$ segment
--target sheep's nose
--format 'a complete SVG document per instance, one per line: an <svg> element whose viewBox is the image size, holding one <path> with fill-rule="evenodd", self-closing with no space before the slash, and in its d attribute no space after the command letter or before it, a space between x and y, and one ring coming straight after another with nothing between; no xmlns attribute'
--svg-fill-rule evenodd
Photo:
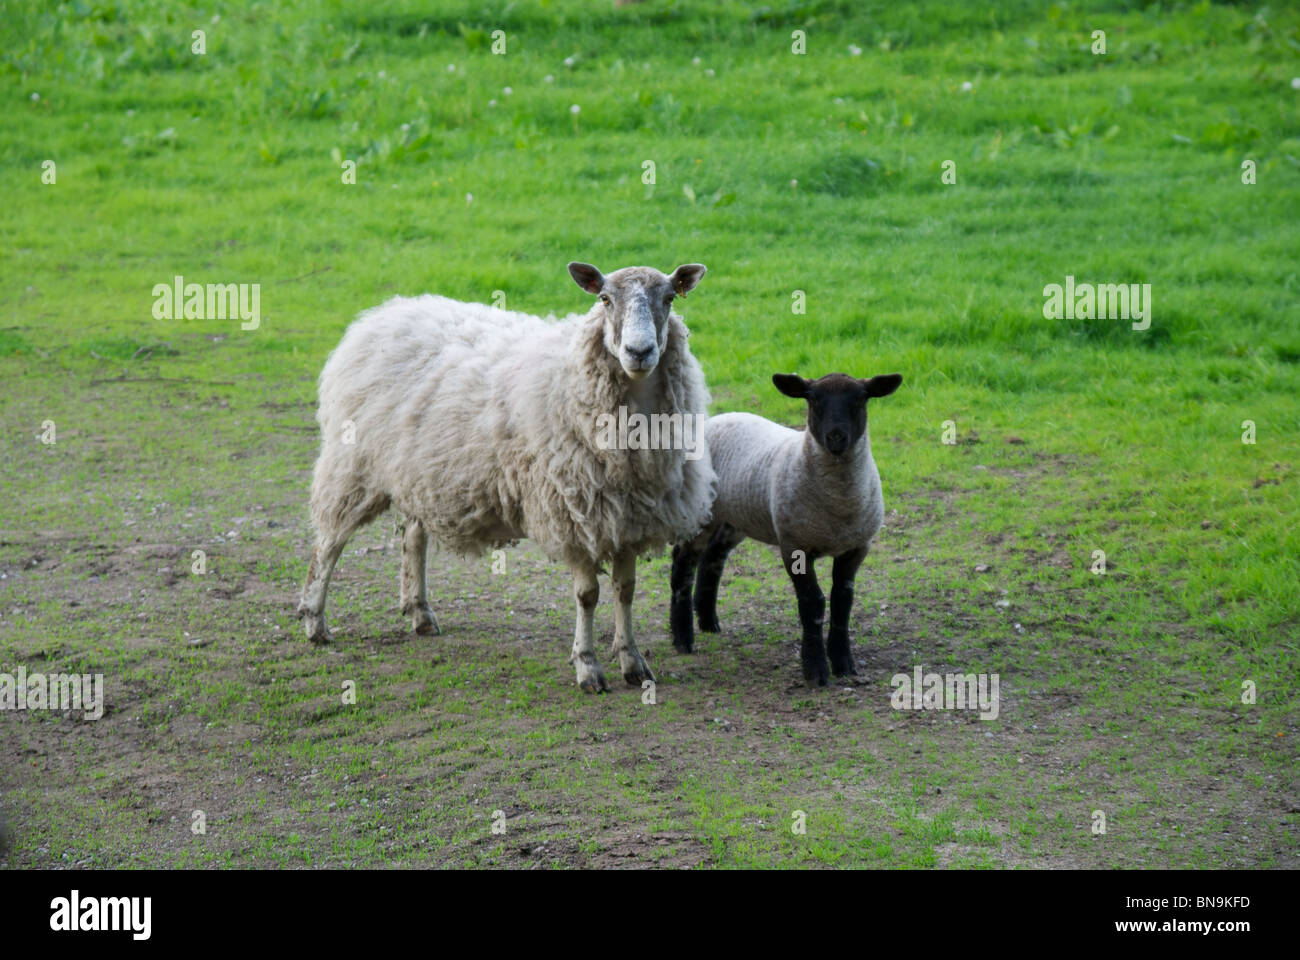
<svg viewBox="0 0 1300 960"><path fill-rule="evenodd" d="M631 347L625 347L630 358L641 364L645 363L656 348L652 345L639 349Z"/></svg>
<svg viewBox="0 0 1300 960"><path fill-rule="evenodd" d="M842 430L834 429L827 432L826 437L827 446L834 452L842 451L846 447L848 438L847 434Z"/></svg>

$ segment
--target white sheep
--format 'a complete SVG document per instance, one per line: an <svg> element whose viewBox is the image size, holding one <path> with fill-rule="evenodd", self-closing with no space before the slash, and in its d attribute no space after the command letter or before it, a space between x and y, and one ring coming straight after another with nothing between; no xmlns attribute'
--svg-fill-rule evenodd
<svg viewBox="0 0 1300 960"><path fill-rule="evenodd" d="M727 413L708 420L704 435L719 483L710 528L693 540L679 543L673 550L671 624L675 647L684 653L693 650L692 582L694 578L694 605L701 631L718 632L716 605L718 583L728 553L747 537L778 546L796 592L803 633L801 659L806 682L827 684L827 658L821 634L826 601L815 576L814 559L833 556L829 644L830 665L837 676L856 673L847 635L854 578L883 519L884 510L878 471L871 453L867 427L866 400L893 394L903 379L896 373L862 380L834 373L811 382L799 376L776 374L772 381L782 393L808 402L807 430L797 431L747 413Z"/></svg>
<svg viewBox="0 0 1300 960"><path fill-rule="evenodd" d="M608 688L594 651L593 628L600 564L609 563L616 602L613 648L628 683L655 679L632 637L631 612L637 556L699 533L708 518L715 478L701 438L664 449L630 449L610 442L602 425L619 412L703 417L709 398L700 367L688 349L688 329L669 304L695 287L706 267L684 264L670 276L648 267L623 268L607 276L589 264L569 263L569 272L583 289L600 297L589 313L557 321L436 296L395 298L363 314L352 324L320 373L318 412L323 441L310 496L316 543L298 611L313 642L329 640L323 609L330 577L347 539L390 506L405 515L400 602L418 634L439 632L426 598L425 559L428 539L470 556L526 537L572 569L578 617L571 657L580 686L591 693Z"/></svg>

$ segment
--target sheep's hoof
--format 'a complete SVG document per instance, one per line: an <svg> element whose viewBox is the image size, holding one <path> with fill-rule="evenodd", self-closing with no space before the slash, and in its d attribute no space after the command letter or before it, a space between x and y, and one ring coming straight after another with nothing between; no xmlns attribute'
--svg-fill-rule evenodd
<svg viewBox="0 0 1300 960"><path fill-rule="evenodd" d="M587 653L581 655L576 662L576 682L586 693L602 693L608 690L608 684L600 667L593 654Z"/></svg>
<svg viewBox="0 0 1300 960"><path fill-rule="evenodd" d="M427 605L421 605L413 611L408 611L408 615L412 617L412 629L416 634L428 636L440 634L440 628L435 616Z"/></svg>
<svg viewBox="0 0 1300 960"><path fill-rule="evenodd" d="M300 603L296 610L296 617L304 622L304 627L307 639L317 645L329 643L332 639L323 615L313 614L310 608L304 603Z"/></svg>
<svg viewBox="0 0 1300 960"><path fill-rule="evenodd" d="M618 650L618 655L623 678L630 685L640 687L643 681L657 682L647 662L638 650Z"/></svg>
<svg viewBox="0 0 1300 960"><path fill-rule="evenodd" d="M700 631L710 633L720 633L720 624L716 613L708 615L700 615L698 621L698 627Z"/></svg>
<svg viewBox="0 0 1300 960"><path fill-rule="evenodd" d="M694 646L692 638L681 640L674 638L673 645L677 652L683 654L692 654Z"/></svg>

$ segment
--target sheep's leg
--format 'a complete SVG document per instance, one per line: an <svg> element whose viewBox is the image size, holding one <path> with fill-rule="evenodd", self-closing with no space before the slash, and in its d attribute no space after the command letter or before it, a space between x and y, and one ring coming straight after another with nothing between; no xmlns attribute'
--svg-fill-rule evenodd
<svg viewBox="0 0 1300 960"><path fill-rule="evenodd" d="M324 613L327 592L334 568L348 540L358 527L372 520L388 507L390 501L384 496L367 496L362 495L351 498L351 508L346 501L341 508L325 508L313 501L313 513L317 531L316 544L297 611L298 618L304 621L306 635L313 643L325 643L331 640Z"/></svg>
<svg viewBox="0 0 1300 960"><path fill-rule="evenodd" d="M438 635L440 631L437 621L427 602L426 572L427 534L419 520L408 518L405 523L402 542L403 547L400 584L400 599L402 613L411 618L412 629L419 635Z"/></svg>
<svg viewBox="0 0 1300 960"><path fill-rule="evenodd" d="M854 593L854 581L857 571L867 554L866 548L860 548L835 556L833 563L830 602L830 622L827 645L831 668L836 677L857 674L850 648L848 628Z"/></svg>
<svg viewBox="0 0 1300 960"><path fill-rule="evenodd" d="M637 557L635 553L628 552L618 555L614 560L611 571L612 586L615 594L615 627L612 652L618 656L623 677L628 684L639 686L646 680L653 682L655 678L646 661L635 645L632 624L632 603L634 598L636 582L635 570Z"/></svg>
<svg viewBox="0 0 1300 960"><path fill-rule="evenodd" d="M674 647L681 653L693 652L694 636L694 625L692 609L692 588L695 581L696 571L707 537L706 533L694 540L675 545L672 551L670 625Z"/></svg>
<svg viewBox="0 0 1300 960"><path fill-rule="evenodd" d="M823 629L825 609L825 597L818 583L811 558L805 553L783 543L781 550L786 570L794 586L798 602L799 617L802 625L801 659L804 678L809 685L826 686L828 681L828 667L823 639ZM796 560L794 553L800 554Z"/></svg>
<svg viewBox="0 0 1300 960"><path fill-rule="evenodd" d="M346 537L334 539L318 536L297 611L297 617L304 621L306 636L311 642L320 644L329 642L332 638L324 616L325 601L332 573L346 543Z"/></svg>
<svg viewBox="0 0 1300 960"><path fill-rule="evenodd" d="M574 641L570 661L575 666L577 683L587 693L597 693L606 691L608 686L594 651L594 614L599 595L599 587L596 565L582 565L572 567L574 581L574 593L577 606L577 618Z"/></svg>
<svg viewBox="0 0 1300 960"><path fill-rule="evenodd" d="M720 629L716 608L718 589L721 575L729 554L743 538L730 524L722 524L713 531L700 561L695 588L694 604L700 631L718 633Z"/></svg>

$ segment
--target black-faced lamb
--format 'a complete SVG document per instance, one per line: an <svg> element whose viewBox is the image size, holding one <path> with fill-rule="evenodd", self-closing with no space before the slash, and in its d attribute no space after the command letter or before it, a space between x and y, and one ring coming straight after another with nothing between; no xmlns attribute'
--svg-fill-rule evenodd
<svg viewBox="0 0 1300 960"><path fill-rule="evenodd" d="M437 296L398 297L362 314L349 328L320 373L318 419L323 439L310 496L316 543L298 611L311 641L330 640L323 609L332 572L350 534L391 506L405 515L400 603L417 633L439 632L426 596L425 561L428 540L470 556L527 537L572 570L577 616L572 655L578 684L589 693L608 689L593 647L599 566L609 563L616 602L613 647L627 683L655 679L633 639L631 613L637 556L697 535L708 519L715 478L702 439L649 449L610 442L606 425L620 411L702 421L709 399L702 372L688 348L688 329L670 304L693 289L706 271L699 263L680 266L669 276L649 267L629 267L605 275L589 264L574 262L567 269L581 288L599 298L588 313L557 321Z"/></svg>
<svg viewBox="0 0 1300 960"><path fill-rule="evenodd" d="M823 645L825 598L817 582L813 561L826 555L833 556L829 646L830 667L837 676L856 673L847 633L856 572L882 522L884 511L879 475L871 452L867 426L867 400L892 394L903 380L898 373L859 379L836 373L811 381L795 375L774 374L773 382L783 394L808 401L807 428L800 432L748 413L727 413L709 419L704 433L719 483L710 527L698 537L674 546L671 579L671 626L675 647L684 653L693 650L692 598L701 631L718 632L716 605L719 580L729 552L747 537L778 546L795 590L802 629L801 655L804 678L810 684L827 684L827 652Z"/></svg>

